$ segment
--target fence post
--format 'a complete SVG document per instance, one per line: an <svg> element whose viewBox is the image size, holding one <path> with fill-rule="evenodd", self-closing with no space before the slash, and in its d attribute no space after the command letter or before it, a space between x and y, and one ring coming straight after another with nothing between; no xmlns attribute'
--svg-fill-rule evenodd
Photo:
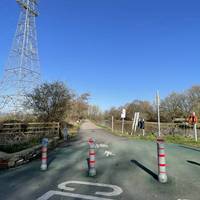
<svg viewBox="0 0 200 200"><path fill-rule="evenodd" d="M42 143L42 157L41 170L46 170L47 168L47 153L48 139L47 138L43 138Z"/></svg>
<svg viewBox="0 0 200 200"><path fill-rule="evenodd" d="M114 117L112 115L112 133L114 130Z"/></svg>
<svg viewBox="0 0 200 200"><path fill-rule="evenodd" d="M159 136L157 139L157 147L158 163L158 178L159 182L164 183L168 182L167 181L166 163L166 157L164 143L164 139L160 138Z"/></svg>

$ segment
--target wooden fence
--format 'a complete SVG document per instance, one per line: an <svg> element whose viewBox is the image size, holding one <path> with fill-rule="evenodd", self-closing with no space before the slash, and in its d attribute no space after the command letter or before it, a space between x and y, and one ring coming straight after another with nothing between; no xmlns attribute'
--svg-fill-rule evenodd
<svg viewBox="0 0 200 200"><path fill-rule="evenodd" d="M33 139L39 139L43 137L47 137L49 138L57 136L59 136L59 131L60 127L59 123L55 122L51 122L47 123L4 123L0 124L0 145L12 144L17 143L23 143Z"/></svg>

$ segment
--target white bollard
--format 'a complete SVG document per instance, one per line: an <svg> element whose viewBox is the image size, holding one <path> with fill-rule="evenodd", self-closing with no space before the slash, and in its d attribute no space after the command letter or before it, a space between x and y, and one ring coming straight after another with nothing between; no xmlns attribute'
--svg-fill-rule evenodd
<svg viewBox="0 0 200 200"><path fill-rule="evenodd" d="M158 178L159 182L164 183L168 182L167 181L167 178L166 165L167 167L166 162L166 157L164 143L164 139L160 138L157 138L157 147L158 163Z"/></svg>
<svg viewBox="0 0 200 200"><path fill-rule="evenodd" d="M64 141L67 141L68 133L67 127L65 126L63 130Z"/></svg>
<svg viewBox="0 0 200 200"><path fill-rule="evenodd" d="M89 165L88 163L89 171L89 176L91 176L91 177L96 175L96 170L95 165L96 161L95 157L96 159L95 146L95 142L91 137L88 141L89 147L89 161L88 159Z"/></svg>
<svg viewBox="0 0 200 200"><path fill-rule="evenodd" d="M42 156L41 160L42 158L41 170L44 170L42 171L47 170L47 151L48 139L47 138L43 138L42 143Z"/></svg>

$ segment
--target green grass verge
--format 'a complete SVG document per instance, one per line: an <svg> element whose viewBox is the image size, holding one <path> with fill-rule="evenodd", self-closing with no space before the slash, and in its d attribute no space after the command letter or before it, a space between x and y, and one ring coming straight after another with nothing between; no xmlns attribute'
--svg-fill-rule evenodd
<svg viewBox="0 0 200 200"><path fill-rule="evenodd" d="M196 142L193 138L177 135L167 135L162 137L164 138L166 143L168 143L181 144L190 146L195 147L199 147L200 149L200 139ZM131 139L145 140L150 141L155 141L157 137L158 136L154 133L146 133L146 135L145 136L139 135L130 135L127 133L123 134L119 131L117 131L111 132L113 131L109 128L105 126L99 125L101 124L95 124L98 126L104 129L108 132L112 134L117 136L124 137Z"/></svg>

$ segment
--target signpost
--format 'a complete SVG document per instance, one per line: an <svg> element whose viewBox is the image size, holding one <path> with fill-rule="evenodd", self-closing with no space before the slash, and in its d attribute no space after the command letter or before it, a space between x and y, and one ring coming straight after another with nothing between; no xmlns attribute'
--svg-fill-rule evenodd
<svg viewBox="0 0 200 200"><path fill-rule="evenodd" d="M197 142L198 141L197 132L197 124L195 122L194 127L195 140Z"/></svg>
<svg viewBox="0 0 200 200"><path fill-rule="evenodd" d="M126 109L122 109L121 117L122 121L122 135L124 132L124 120L126 117Z"/></svg>
<svg viewBox="0 0 200 200"><path fill-rule="evenodd" d="M198 139L197 134L197 125L198 119L195 113L196 112L192 112L192 113L188 118L187 120L189 124L193 125L194 131L195 139L196 143Z"/></svg>
<svg viewBox="0 0 200 200"><path fill-rule="evenodd" d="M135 123L134 132L136 132L138 126L139 118L140 113L138 112L136 112L136 116Z"/></svg>
<svg viewBox="0 0 200 200"><path fill-rule="evenodd" d="M139 119L139 115L140 113L139 112L135 112L134 115L132 127L132 130L131 135L133 134L133 130L135 133L138 125Z"/></svg>

